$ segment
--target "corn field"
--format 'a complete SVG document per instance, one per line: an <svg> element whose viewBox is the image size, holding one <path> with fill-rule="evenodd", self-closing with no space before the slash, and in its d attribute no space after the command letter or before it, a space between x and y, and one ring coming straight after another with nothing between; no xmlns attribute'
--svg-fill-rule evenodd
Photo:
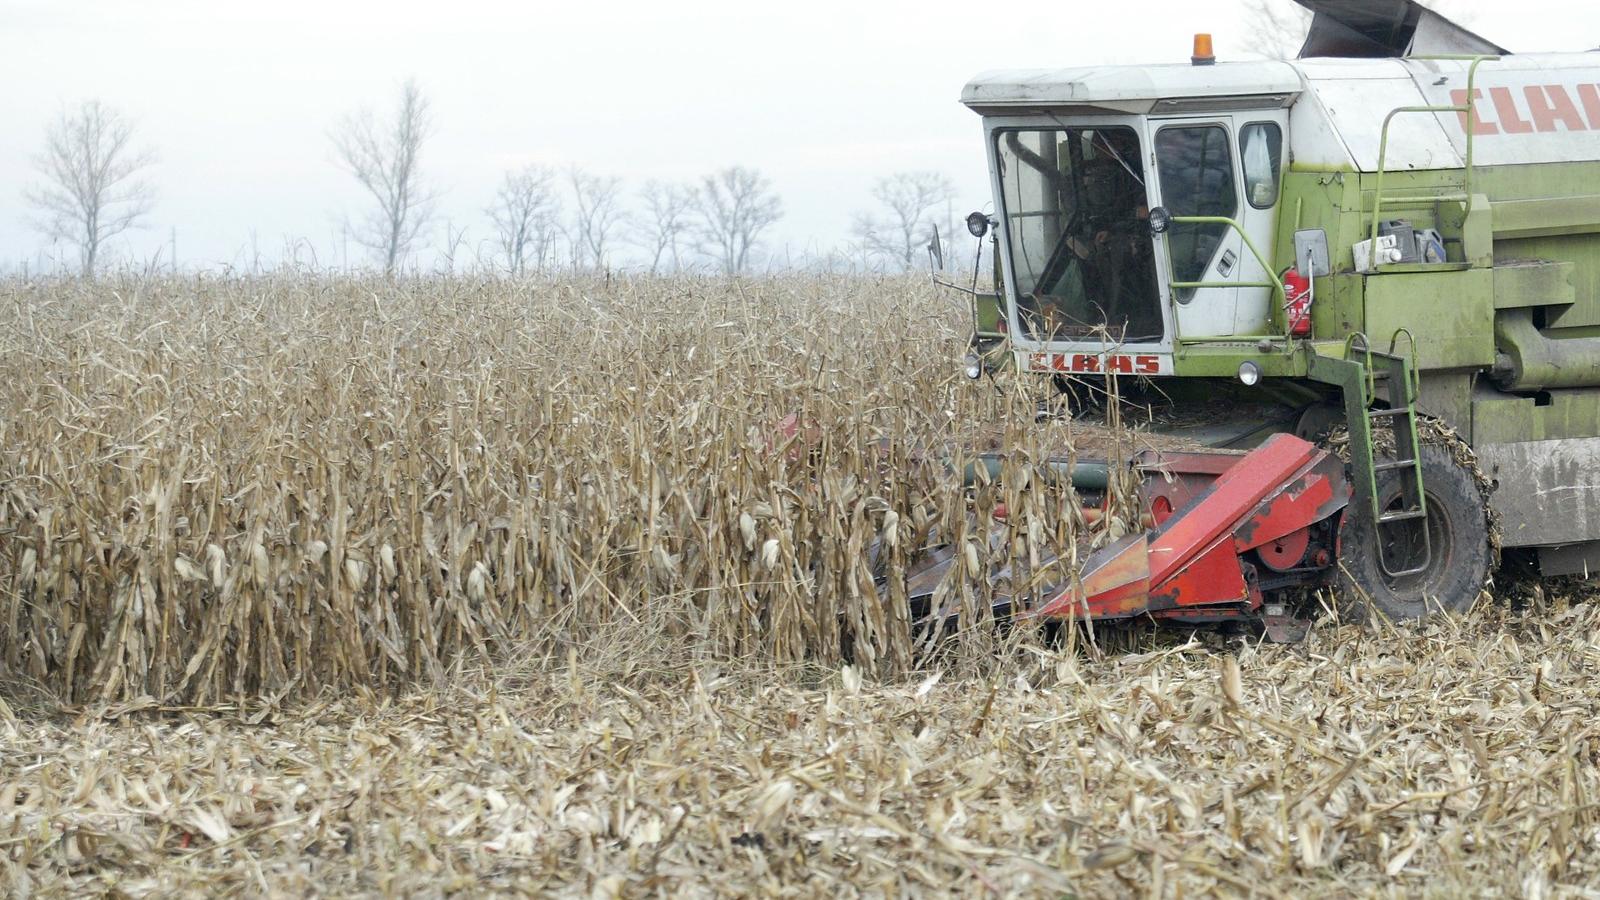
<svg viewBox="0 0 1600 900"><path fill-rule="evenodd" d="M10 896L103 894L709 896L1591 896L1600 871L1600 744L1592 686L1600 613L1571 586L1523 583L1465 617L1357 627L1324 616L1300 646L1176 630L1061 646L1023 628L989 628L991 569L1071 579L1075 551L1115 536L1132 514L1124 488L1103 524L1087 530L1072 492L1050 480L1049 454L1125 457L1136 432L1034 419L1044 394L1022 381L970 384L954 372L966 328L960 302L919 282L836 278L389 282L280 276L3 284L0 316L0 892ZM933 541L960 554L934 600L962 620L953 632L913 629L900 578ZM999 480L961 484L972 451L1004 450Z"/></svg>
<svg viewBox="0 0 1600 900"><path fill-rule="evenodd" d="M971 625L982 625L991 554L1031 558L1074 545L1081 523L1060 491L1032 490L1022 468L1072 445L1066 425L1036 427L1025 391L972 385L957 374L965 324L960 297L916 281L793 277L771 280L358 281L292 277L12 283L5 286L0 408L0 679L35 685L71 702L212 702L224 697L300 695L329 687L387 689L434 681L462 661L481 662L527 642L570 640L616 622L651 623L716 654L835 662L847 656L874 676L908 671L918 654L896 575L934 531L961 542L972 566L947 588ZM978 504L1009 501L1014 540L999 546L972 531L969 503L949 458L985 442L1014 450L1012 489L984 488ZM888 574L889 596L880 599L874 576Z"/></svg>

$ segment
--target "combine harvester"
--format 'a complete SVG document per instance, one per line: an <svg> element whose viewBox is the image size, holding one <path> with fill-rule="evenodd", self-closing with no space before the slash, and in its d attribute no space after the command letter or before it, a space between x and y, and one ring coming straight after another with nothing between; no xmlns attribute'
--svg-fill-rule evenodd
<svg viewBox="0 0 1600 900"><path fill-rule="evenodd" d="M1167 428L1213 450L1136 457L1150 529L1091 555L1077 583L1012 600L1020 613L1049 617L1262 622L1276 638L1302 630L1312 587L1335 586L1346 616L1408 618L1470 606L1488 582L1500 546L1524 554L1547 576L1600 570L1600 53L1511 54L1411 1L1299 0L1316 14L1306 46L1295 62L1216 62L1202 34L1189 64L983 73L964 88L963 102L981 116L994 193L993 213L969 216L968 230L994 242L995 291L974 294L976 327L968 376L1004 365L1048 377L1079 396L1115 387ZM911 579L925 598L944 560Z"/></svg>

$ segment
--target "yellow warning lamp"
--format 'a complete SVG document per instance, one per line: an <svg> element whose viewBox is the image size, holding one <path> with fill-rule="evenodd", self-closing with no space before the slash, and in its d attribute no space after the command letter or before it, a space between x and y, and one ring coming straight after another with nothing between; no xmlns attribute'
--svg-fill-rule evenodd
<svg viewBox="0 0 1600 900"><path fill-rule="evenodd" d="M1196 66L1207 66L1215 64L1216 60L1213 48L1212 34L1206 33L1198 33L1194 35L1193 52L1191 59L1192 64Z"/></svg>

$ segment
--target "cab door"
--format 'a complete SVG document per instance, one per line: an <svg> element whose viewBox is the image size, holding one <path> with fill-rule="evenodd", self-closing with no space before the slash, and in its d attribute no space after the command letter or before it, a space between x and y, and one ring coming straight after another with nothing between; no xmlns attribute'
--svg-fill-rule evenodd
<svg viewBox="0 0 1600 900"><path fill-rule="evenodd" d="M1282 166L1285 150L1287 110L1275 109L1267 111L1240 113L1233 116L1241 189L1238 223L1268 265L1275 264ZM1283 328L1282 310L1274 310L1277 295L1271 287L1247 286L1280 280L1277 272L1264 270L1248 247L1242 247L1238 279L1240 285L1236 298L1234 335L1259 335L1281 333Z"/></svg>
<svg viewBox="0 0 1600 900"><path fill-rule="evenodd" d="M1258 115L1246 113L1152 119L1150 127L1158 201L1174 217L1198 216L1234 220L1241 228L1235 229L1224 223L1174 223L1166 233L1156 236L1158 258L1169 261L1159 268L1162 294L1170 299L1179 338L1188 339L1265 334L1270 322L1270 288L1239 286L1264 283L1276 274L1265 271L1244 239L1246 234L1270 263L1278 192L1277 161L1281 161L1284 111L1271 109ZM1243 156L1247 147L1254 179L1247 182ZM1261 176L1263 162L1273 176L1265 181Z"/></svg>
<svg viewBox="0 0 1600 900"><path fill-rule="evenodd" d="M1159 267L1162 292L1171 302L1179 338L1186 339L1235 335L1237 290L1242 239L1226 224L1199 224L1176 222L1156 238L1158 259L1166 259L1167 265ZM1236 217L1239 211L1239 191L1231 116L1153 120L1151 140L1157 175L1158 202L1174 217Z"/></svg>

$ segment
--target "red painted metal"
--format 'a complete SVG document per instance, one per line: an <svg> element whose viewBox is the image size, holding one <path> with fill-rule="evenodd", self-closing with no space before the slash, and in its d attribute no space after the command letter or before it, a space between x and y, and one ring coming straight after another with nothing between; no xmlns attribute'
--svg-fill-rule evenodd
<svg viewBox="0 0 1600 900"><path fill-rule="evenodd" d="M1152 591L1146 602L1147 610L1171 609L1196 606L1249 603L1250 593L1239 560L1230 543L1224 539L1216 542L1193 558L1168 578L1158 582L1152 579Z"/></svg>
<svg viewBox="0 0 1600 900"><path fill-rule="evenodd" d="M1290 534L1262 544L1256 550L1263 563L1268 567L1279 572L1285 572L1298 567L1305 558L1311 539L1310 528L1304 528Z"/></svg>
<svg viewBox="0 0 1600 900"><path fill-rule="evenodd" d="M1243 452L1218 450L1196 451L1145 450L1132 457L1134 466L1140 470L1176 474L1191 474L1208 475L1214 477L1222 475L1231 469L1248 454Z"/></svg>
<svg viewBox="0 0 1600 900"><path fill-rule="evenodd" d="M1284 272L1282 279L1285 295L1288 301L1285 309L1288 322L1290 335L1294 337L1308 337L1311 332L1311 309L1313 301L1312 280L1298 272L1297 268L1291 267Z"/></svg>
<svg viewBox="0 0 1600 900"><path fill-rule="evenodd" d="M1175 511L1182 509L1207 490L1225 473L1245 457L1243 452L1225 451L1185 452L1149 450L1135 456L1133 463L1136 470L1144 476L1143 497L1146 508L1157 525L1165 524Z"/></svg>
<svg viewBox="0 0 1600 900"><path fill-rule="evenodd" d="M1241 552L1259 547L1331 516L1348 503L1348 491L1343 489L1344 482L1342 462L1324 453L1321 459L1309 466L1269 499L1244 527L1239 528L1237 535L1238 548Z"/></svg>
<svg viewBox="0 0 1600 900"><path fill-rule="evenodd" d="M1170 497L1163 495L1154 497L1150 502L1150 511L1153 521L1158 525L1164 524L1174 514L1174 504Z"/></svg>
<svg viewBox="0 0 1600 900"><path fill-rule="evenodd" d="M1152 584L1162 584L1218 538L1233 532L1254 510L1256 506L1325 454L1307 442L1288 434L1279 434L1272 437L1225 472L1209 490L1171 520L1152 538L1150 571Z"/></svg>
<svg viewBox="0 0 1600 900"><path fill-rule="evenodd" d="M1100 507L1081 507L1080 512L1086 525L1093 526L1097 525L1106 517L1106 510ZM992 515L997 522L1006 522L1009 517L1009 509L1004 503L997 503L994 508ZM1147 528L1151 528L1165 521L1148 512L1141 516L1141 526Z"/></svg>
<svg viewBox="0 0 1600 900"><path fill-rule="evenodd" d="M1080 576L1081 590L1065 589L1033 611L1032 615L1043 617L1084 617L1085 612L1097 617L1136 615L1145 603L1150 589L1148 539L1144 533L1128 536L1095 553L1086 563ZM1085 597L1092 598L1097 607L1085 605ZM1125 606L1128 611L1119 613Z"/></svg>
<svg viewBox="0 0 1600 900"><path fill-rule="evenodd" d="M1097 507L1082 507L1081 511L1085 525L1093 526L1097 525L1104 520L1107 514L1103 508ZM1147 529L1155 527L1159 523L1150 512L1142 513L1140 519L1141 526Z"/></svg>
<svg viewBox="0 0 1600 900"><path fill-rule="evenodd" d="M1091 556L1075 588L1069 587L1034 610L1032 615L1061 617L1089 615L1098 618L1119 618L1199 607L1259 607L1262 598L1247 575L1241 554L1270 545L1266 555L1292 553L1302 531L1338 513L1349 500L1341 463L1326 452L1292 435L1279 433L1248 454L1161 454L1157 464L1144 466L1148 472L1212 477L1209 485L1195 493L1191 482L1182 492L1161 491L1161 486L1193 480L1153 475L1151 488L1170 502L1180 493L1194 494L1156 530L1127 538ZM1304 557L1310 538L1307 531L1294 559ZM1136 464L1156 462L1144 456Z"/></svg>

